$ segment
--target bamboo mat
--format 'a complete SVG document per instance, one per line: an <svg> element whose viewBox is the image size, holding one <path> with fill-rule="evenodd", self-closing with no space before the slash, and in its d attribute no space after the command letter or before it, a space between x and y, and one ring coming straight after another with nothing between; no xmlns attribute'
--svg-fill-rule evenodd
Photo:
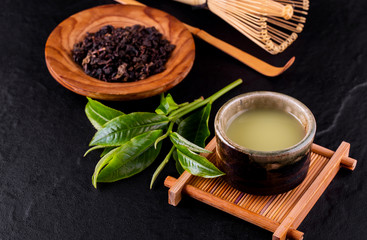
<svg viewBox="0 0 367 240"><path fill-rule="evenodd" d="M263 196L248 194L240 191L230 186L221 178L205 178L197 177L185 172L178 179L168 176L165 181L165 185L170 188L169 193L169 204L176 206L181 199L181 192L182 192L196 199L268 230L274 232L273 237L274 240L283 239L303 239L303 232L296 230L341 167L344 167L354 171L357 161L348 157L350 147L348 143L343 142L335 153L330 150L314 144L312 149L310 166L305 180L297 187L290 191L276 195ZM216 157L215 150L215 139L213 139L206 148L214 153L206 156L213 163Z"/></svg>

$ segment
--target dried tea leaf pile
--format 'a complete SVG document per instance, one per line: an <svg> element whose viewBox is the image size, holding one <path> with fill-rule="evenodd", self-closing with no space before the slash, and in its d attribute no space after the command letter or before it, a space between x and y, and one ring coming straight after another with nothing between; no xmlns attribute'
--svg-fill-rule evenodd
<svg viewBox="0 0 367 240"><path fill-rule="evenodd" d="M131 27L119 28L114 28L111 24L103 27L98 31L94 33L88 33L84 40L74 45L72 55L75 62L82 66L86 74L103 81L112 82L131 82L145 79L151 75L159 73L165 70L165 65L175 47L168 40L164 39L162 34L154 27L146 27L139 25L135 25Z"/></svg>

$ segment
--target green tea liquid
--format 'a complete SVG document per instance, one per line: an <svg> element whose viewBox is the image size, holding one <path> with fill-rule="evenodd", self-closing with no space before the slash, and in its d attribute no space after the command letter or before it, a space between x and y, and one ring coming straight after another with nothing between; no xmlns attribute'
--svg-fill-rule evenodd
<svg viewBox="0 0 367 240"><path fill-rule="evenodd" d="M305 135L305 131L303 126L295 117L288 113L278 110L257 109L247 111L237 116L234 116L228 128L226 133L229 138L236 143L248 149L260 151L275 151L288 148L296 144L302 140Z"/></svg>

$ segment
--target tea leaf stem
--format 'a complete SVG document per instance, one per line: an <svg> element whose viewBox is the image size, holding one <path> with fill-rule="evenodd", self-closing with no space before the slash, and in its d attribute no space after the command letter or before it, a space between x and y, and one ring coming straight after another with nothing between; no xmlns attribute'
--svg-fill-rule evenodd
<svg viewBox="0 0 367 240"><path fill-rule="evenodd" d="M169 135L172 131L174 124L174 122L170 122L170 124L166 133L157 139L154 144L154 148L156 148L157 144L161 141L168 137Z"/></svg>
<svg viewBox="0 0 367 240"><path fill-rule="evenodd" d="M172 112L168 115L169 119L173 119L174 117L175 116L181 112L193 107L194 106L199 103L203 101L205 99L202 97L198 99L197 99L190 103L186 104L178 109Z"/></svg>
<svg viewBox="0 0 367 240"><path fill-rule="evenodd" d="M195 101L177 110L168 117L170 122L171 121L175 121L180 118L189 113L207 104L207 103L211 103L213 102L223 95L237 86L243 82L242 79L238 79L212 95L208 98L201 101Z"/></svg>
<svg viewBox="0 0 367 240"><path fill-rule="evenodd" d="M161 163L155 171L152 177L150 185L150 189L152 189L152 187L156 179L165 166L169 161L170 158L173 153L174 149L175 151L175 146L172 146L171 150L169 152L166 156L164 160Z"/></svg>

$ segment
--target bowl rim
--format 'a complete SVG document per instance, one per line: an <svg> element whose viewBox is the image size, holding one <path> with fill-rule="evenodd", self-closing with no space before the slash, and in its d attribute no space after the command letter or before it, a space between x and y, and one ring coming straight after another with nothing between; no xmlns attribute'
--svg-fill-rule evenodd
<svg viewBox="0 0 367 240"><path fill-rule="evenodd" d="M145 98L161 93L173 87L179 83L185 78L192 68L195 57L195 45L194 40L191 34L184 24L171 15L158 9L142 6L115 4L107 4L90 8L76 13L70 16L57 25L48 37L45 47L45 60L48 69L53 78L66 88L78 94L104 100L129 100ZM105 82L87 75L79 65L73 60L71 55L72 45L78 42L82 32L87 33L86 29L93 27L93 19L99 19L104 20L103 17L120 20L122 24L109 23L115 27L124 26L131 26L135 24L139 24L144 25L143 22L153 22L154 18L160 18L169 21L164 23L157 23L157 25L145 25L146 27L155 26L171 43L177 46L166 63L166 68L163 72L149 76L148 78L134 82ZM135 19L136 23L127 24L122 21L126 18L121 14L128 11L139 11L147 15L146 20ZM82 19L81 23L76 23L80 29L67 29L74 21ZM58 39L59 36L66 38L65 43ZM103 16L103 14L113 11L113 15L109 15ZM152 15L152 20L147 17ZM94 27L98 26L97 22Z"/></svg>
<svg viewBox="0 0 367 240"><path fill-rule="evenodd" d="M233 149L252 156L256 156L262 158L266 162L272 162L269 157L282 156L294 153L303 150L307 148L312 144L316 131L316 121L313 114L307 106L298 100L288 95L276 92L268 91L255 91L236 96L225 103L219 110L216 115L214 122L215 132L217 137L225 144ZM226 135L225 130L220 121L223 116L230 106L235 103L244 99L252 97L258 97L260 96L271 97L275 97L279 99L284 99L288 102L290 102L301 109L307 115L307 119L310 120L309 124L310 126L307 131L304 137L297 143L287 148L279 150L271 151L262 151L249 149L245 147L241 146L233 141Z"/></svg>

